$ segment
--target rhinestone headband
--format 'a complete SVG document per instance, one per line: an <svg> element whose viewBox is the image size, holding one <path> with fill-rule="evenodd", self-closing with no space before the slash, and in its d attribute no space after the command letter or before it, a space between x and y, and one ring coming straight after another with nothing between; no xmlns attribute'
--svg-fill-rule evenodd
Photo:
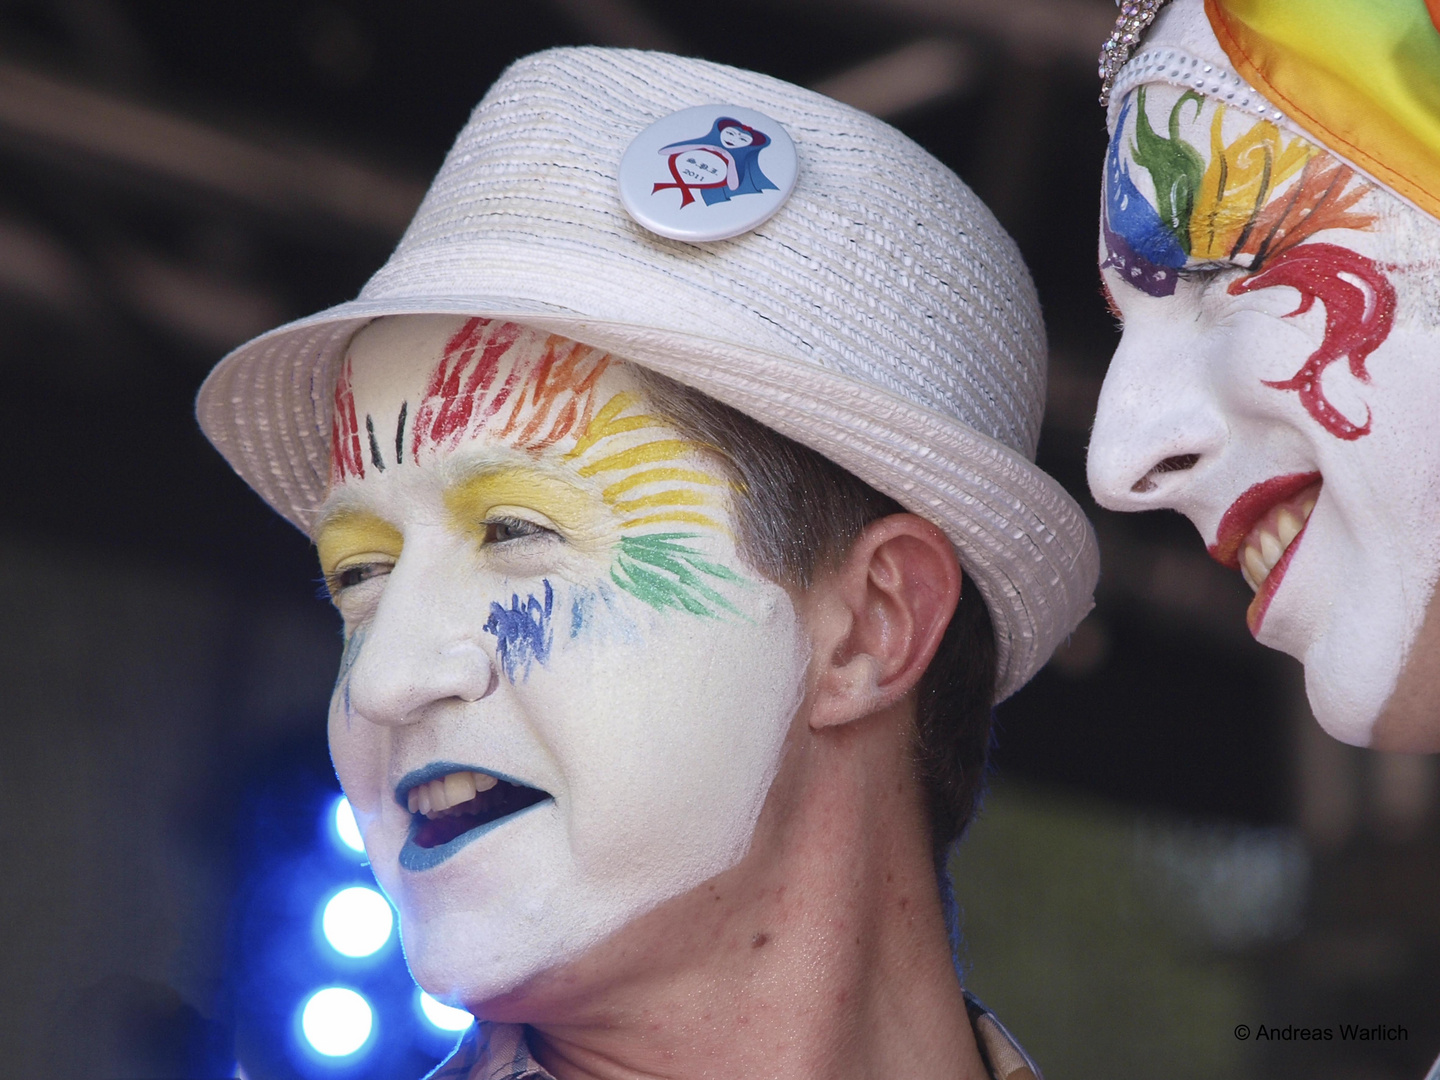
<svg viewBox="0 0 1440 1080"><path fill-rule="evenodd" d="M1228 107L1245 111L1309 139L1314 139L1237 74L1216 63L1199 58L1180 47L1162 45L1141 50L1131 57L1109 87L1109 97L1119 101L1134 87L1147 82L1163 82L1188 88L1219 101Z"/></svg>
<svg viewBox="0 0 1440 1080"><path fill-rule="evenodd" d="M1098 70L1102 83L1099 101L1102 106L1107 106L1116 76L1140 43L1144 34L1168 0L1118 0L1120 11L1115 26L1100 52Z"/></svg>

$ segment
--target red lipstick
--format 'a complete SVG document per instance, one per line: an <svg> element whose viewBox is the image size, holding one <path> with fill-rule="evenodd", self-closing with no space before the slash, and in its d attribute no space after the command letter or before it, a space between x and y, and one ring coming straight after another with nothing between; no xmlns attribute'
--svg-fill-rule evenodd
<svg viewBox="0 0 1440 1080"><path fill-rule="evenodd" d="M1238 554L1244 539L1265 514L1277 504L1294 497L1322 479L1319 472L1279 476L1256 484L1244 492L1225 512L1218 526L1216 542L1208 548L1209 554L1224 566L1239 570Z"/></svg>
<svg viewBox="0 0 1440 1080"><path fill-rule="evenodd" d="M1317 498L1322 476L1317 472L1276 477L1253 486L1243 493L1225 513L1218 528L1216 542L1209 550L1211 555L1224 565L1240 569L1242 552L1244 556L1244 575L1257 592L1247 610L1247 625L1253 635L1258 635L1270 602L1278 590L1308 525L1308 518ZM1284 551L1275 554L1276 533ZM1297 515L1300 519L1299 530L1295 531Z"/></svg>

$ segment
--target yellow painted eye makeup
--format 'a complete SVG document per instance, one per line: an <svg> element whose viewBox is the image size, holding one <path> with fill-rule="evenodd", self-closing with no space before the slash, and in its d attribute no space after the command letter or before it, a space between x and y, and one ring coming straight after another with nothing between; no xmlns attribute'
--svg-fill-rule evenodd
<svg viewBox="0 0 1440 1080"><path fill-rule="evenodd" d="M403 536L393 525L374 515L366 513L344 513L327 520L315 539L322 571L329 577L347 568L369 562L398 561L403 545Z"/></svg>
<svg viewBox="0 0 1440 1080"><path fill-rule="evenodd" d="M515 466L481 474L457 484L445 493L445 504L454 526L462 530L472 530L499 511L507 511L512 514L528 510L547 519L569 538L580 538L594 534L601 520L599 499L588 491L552 474L537 469Z"/></svg>

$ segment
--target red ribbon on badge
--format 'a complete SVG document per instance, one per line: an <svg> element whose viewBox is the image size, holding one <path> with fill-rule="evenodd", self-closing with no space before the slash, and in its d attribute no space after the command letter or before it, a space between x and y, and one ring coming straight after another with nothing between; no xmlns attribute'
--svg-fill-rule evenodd
<svg viewBox="0 0 1440 1080"><path fill-rule="evenodd" d="M652 190L652 195L666 189L678 188L682 194L681 209L695 201L694 190L722 187L728 183L728 174L713 182L688 182L681 176L675 161L684 153L693 152L694 147L672 153L668 158L668 166L674 181L673 183L656 182ZM713 151L705 150L713 155Z"/></svg>

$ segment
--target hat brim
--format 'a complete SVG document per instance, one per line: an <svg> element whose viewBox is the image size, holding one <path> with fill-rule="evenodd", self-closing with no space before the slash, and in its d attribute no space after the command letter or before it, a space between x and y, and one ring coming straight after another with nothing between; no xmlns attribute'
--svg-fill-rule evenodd
<svg viewBox="0 0 1440 1080"><path fill-rule="evenodd" d="M278 512L308 534L328 485L333 388L348 341L361 327L377 317L408 314L454 314L512 321L572 338L658 372L732 406L835 462L944 530L956 549L961 566L987 602L998 640L997 702L1020 689L1090 608L1099 565L1095 537L1081 509L1058 483L1019 453L972 428L875 386L803 361L719 339L608 320L514 298L428 296L351 301L275 329L228 354L198 391L197 416L206 434L235 470Z"/></svg>

